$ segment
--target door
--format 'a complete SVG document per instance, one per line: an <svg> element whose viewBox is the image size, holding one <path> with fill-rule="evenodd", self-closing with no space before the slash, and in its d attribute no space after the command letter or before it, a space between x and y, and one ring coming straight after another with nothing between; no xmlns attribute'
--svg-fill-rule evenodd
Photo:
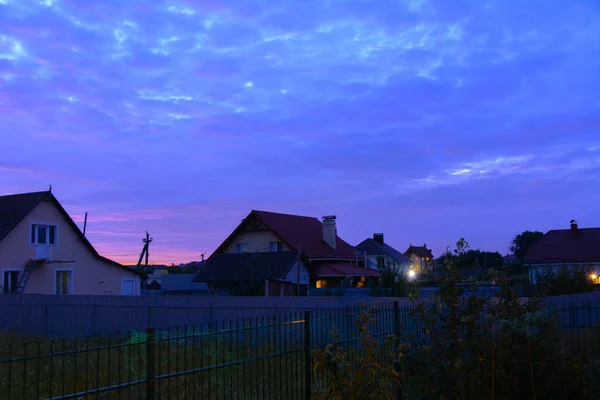
<svg viewBox="0 0 600 400"><path fill-rule="evenodd" d="M121 294L124 295L134 295L135 293L134 288L135 290L135 280L133 279L122 279L122 283Z"/></svg>

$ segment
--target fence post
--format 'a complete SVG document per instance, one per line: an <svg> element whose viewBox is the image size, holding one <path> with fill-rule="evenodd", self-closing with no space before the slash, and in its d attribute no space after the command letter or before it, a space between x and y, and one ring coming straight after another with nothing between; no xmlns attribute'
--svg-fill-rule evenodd
<svg viewBox="0 0 600 400"><path fill-rule="evenodd" d="M312 365L311 342L311 310L304 310L304 336L305 370L305 400L311 400L312 390Z"/></svg>
<svg viewBox="0 0 600 400"><path fill-rule="evenodd" d="M146 329L147 334L146 351L146 400L154 400L155 398L155 333L154 328L151 327Z"/></svg>
<svg viewBox="0 0 600 400"><path fill-rule="evenodd" d="M394 350L395 357L394 364L394 370L398 375L397 384L396 399L401 400L403 396L403 382L402 377L403 375L401 358L399 357L400 343L401 328L400 317L400 309L398 301L393 302L393 314L394 320L393 322L395 338L394 345L395 349Z"/></svg>
<svg viewBox="0 0 600 400"><path fill-rule="evenodd" d="M91 320L92 324L92 337L95 337L96 335L96 305L95 300L94 303L92 305Z"/></svg>

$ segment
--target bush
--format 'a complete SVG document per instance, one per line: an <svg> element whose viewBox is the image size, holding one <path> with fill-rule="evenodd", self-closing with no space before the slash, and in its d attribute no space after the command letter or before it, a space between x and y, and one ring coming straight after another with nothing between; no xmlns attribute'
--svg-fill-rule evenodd
<svg viewBox="0 0 600 400"><path fill-rule="evenodd" d="M409 384L427 388L431 399L455 400L502 399L596 399L600 389L600 364L580 357L567 343L569 335L557 326L555 311L546 307L538 296L523 301L509 285L506 276L495 270L488 271L485 279L494 281L501 290L492 298L470 286L469 297L463 293L462 276L453 261L460 257L448 257L443 267L447 272L440 282L440 293L434 300L425 302L414 299L413 317L418 320L417 326L406 327L404 336L387 338L385 345L373 338L368 328L373 321L371 312L364 312L357 323L358 333L356 347L348 347L340 343L338 330L333 333L332 343L323 349L315 349L314 372L320 377L315 384L314 397L320 399L394 399L400 390L406 394ZM469 247L463 239L454 254L459 254ZM393 366L403 365L400 374Z"/></svg>
<svg viewBox="0 0 600 400"><path fill-rule="evenodd" d="M313 394L313 398L325 400L360 400L373 399L390 400L395 399L398 385L398 375L394 368L393 362L397 353L396 348L397 338L393 336L386 337L382 342L372 336L369 326L375 322L373 315L373 308L368 309L363 306L359 318L355 321L357 332L354 345L347 341L342 342L340 331L335 328L331 334L332 343L323 348L316 348L313 352L313 369L317 378Z"/></svg>

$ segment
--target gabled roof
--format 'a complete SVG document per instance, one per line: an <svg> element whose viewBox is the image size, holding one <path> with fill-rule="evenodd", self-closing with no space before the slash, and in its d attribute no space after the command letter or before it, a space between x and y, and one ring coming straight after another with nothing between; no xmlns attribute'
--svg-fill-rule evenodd
<svg viewBox="0 0 600 400"><path fill-rule="evenodd" d="M21 194L17 194L4 196L0 196L0 241L4 239L40 202L49 196L51 196L50 192L47 191L43 192L38 192Z"/></svg>
<svg viewBox="0 0 600 400"><path fill-rule="evenodd" d="M351 260L355 259L354 248L338 236L336 242L336 249L334 249L323 240L323 224L316 218L289 214L285 214L263 211L253 210L232 233L215 251L211 257L220 252L225 246L236 234L242 230L246 222L253 218L257 218L270 230L291 248L296 251L301 251L310 259L330 259Z"/></svg>
<svg viewBox="0 0 600 400"><path fill-rule="evenodd" d="M95 257L109 264L139 275L138 272L100 255L83 234L77 225L50 191L38 192L0 196L0 242L15 228L20 224L35 207L43 201L48 201L52 202L71 227L78 235L80 239L92 253Z"/></svg>
<svg viewBox="0 0 600 400"><path fill-rule="evenodd" d="M410 263L410 259L406 256L392 247L384 243L378 243L374 238L369 238L354 247L358 250L367 253L367 255L382 256L389 256L394 260L399 263Z"/></svg>
<svg viewBox="0 0 600 400"><path fill-rule="evenodd" d="M211 256L202 270L194 277L194 282L242 282L271 279L283 279L300 255L296 252L292 251L285 251L283 252L236 253L219 253Z"/></svg>
<svg viewBox="0 0 600 400"><path fill-rule="evenodd" d="M313 273L317 278L338 277L347 277L378 276L382 275L379 271L369 268L358 267L350 264L332 263L321 263L313 265Z"/></svg>
<svg viewBox="0 0 600 400"><path fill-rule="evenodd" d="M426 248L426 246L416 246L410 245L408 249L406 250L404 254L407 255L414 254L421 258L433 258L433 256L431 250Z"/></svg>
<svg viewBox="0 0 600 400"><path fill-rule="evenodd" d="M600 228L578 228L575 232L570 229L554 230L548 231L539 241L535 243L527 253L525 257L525 263L530 264L559 263L587 263L600 262Z"/></svg>

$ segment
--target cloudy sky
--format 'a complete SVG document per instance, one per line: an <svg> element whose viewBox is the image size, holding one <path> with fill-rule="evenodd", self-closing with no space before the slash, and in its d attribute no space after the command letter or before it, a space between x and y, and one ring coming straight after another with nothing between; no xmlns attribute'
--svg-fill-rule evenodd
<svg viewBox="0 0 600 400"><path fill-rule="evenodd" d="M252 208L314 216L337 214L339 236L354 245L376 232L385 232L386 242L402 251L410 244L426 244L437 253L464 236L472 247L506 253L511 238L520 231L565 228L573 217L584 227L600 225L600 3L596 0L534 2L522 0L194 0L173 2L130 0L0 0L0 194L44 190L49 186L78 223L89 211L89 239L106 255L122 262L135 261L146 229L152 234L151 260L158 263L197 260L204 251L208 256Z"/></svg>

